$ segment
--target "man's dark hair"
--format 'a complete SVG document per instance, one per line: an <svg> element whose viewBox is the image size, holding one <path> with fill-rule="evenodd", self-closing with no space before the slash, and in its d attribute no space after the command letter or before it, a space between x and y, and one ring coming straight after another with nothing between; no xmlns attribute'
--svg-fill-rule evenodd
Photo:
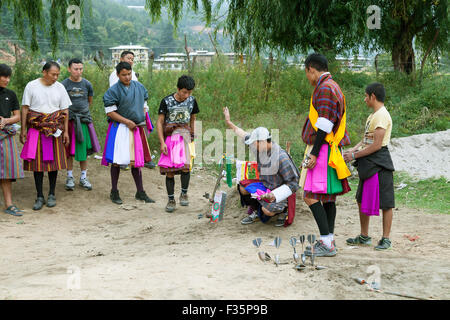
<svg viewBox="0 0 450 320"><path fill-rule="evenodd" d="M126 55L130 54L134 56L135 56L133 52L131 51L123 51L121 54L121 58L125 57Z"/></svg>
<svg viewBox="0 0 450 320"><path fill-rule="evenodd" d="M132 70L132 69L131 65L127 62L121 62L117 64L116 69L117 74L118 74L124 69L128 70Z"/></svg>
<svg viewBox="0 0 450 320"><path fill-rule="evenodd" d="M179 77L177 84L177 88L181 90L182 89L193 90L195 86L195 82L193 78L187 75L181 75L183 76Z"/></svg>
<svg viewBox="0 0 450 320"><path fill-rule="evenodd" d="M328 62L325 56L321 54L316 53L312 53L306 58L305 63L305 69L310 69L308 68L312 67L318 71L328 71Z"/></svg>
<svg viewBox="0 0 450 320"><path fill-rule="evenodd" d="M50 70L52 66L54 66L59 70L60 70L60 66L57 62L53 61L49 61L44 64L46 65L44 65L42 70L44 71L48 71Z"/></svg>
<svg viewBox="0 0 450 320"><path fill-rule="evenodd" d="M0 77L10 77L12 73L12 68L5 64L0 64Z"/></svg>
<svg viewBox="0 0 450 320"><path fill-rule="evenodd" d="M380 83L376 82L370 84L366 87L365 91L369 96L369 97L373 94L374 94L378 102L384 102L386 94L384 86Z"/></svg>
<svg viewBox="0 0 450 320"><path fill-rule="evenodd" d="M70 60L68 64L69 67L71 67L71 65L75 63L76 64L83 64L82 60L81 60L77 58L74 58Z"/></svg>

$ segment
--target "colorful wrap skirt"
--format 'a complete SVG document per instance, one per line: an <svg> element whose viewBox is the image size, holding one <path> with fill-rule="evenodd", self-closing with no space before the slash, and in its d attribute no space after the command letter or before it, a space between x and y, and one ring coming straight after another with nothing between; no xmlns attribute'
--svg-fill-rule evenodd
<svg viewBox="0 0 450 320"><path fill-rule="evenodd" d="M42 172L48 172L66 169L67 167L66 149L63 143L63 137L62 133L59 137L49 136L48 137L42 132L33 128L29 128L27 134L27 139L23 147L20 157L24 160L23 165L25 171Z"/></svg>
<svg viewBox="0 0 450 320"><path fill-rule="evenodd" d="M163 128L165 140L168 151L168 155L161 154L158 164L160 168L160 172L163 176L168 173L179 174L183 171L188 172L192 167L192 161L195 154L195 150L194 145L191 141L192 136L190 128L187 124L164 124L164 128Z"/></svg>
<svg viewBox="0 0 450 320"><path fill-rule="evenodd" d="M15 132L11 134L3 130L0 130L0 180L7 179L11 180L15 180L20 178L24 178L24 173L19 151L17 145Z"/></svg>
<svg viewBox="0 0 450 320"><path fill-rule="evenodd" d="M74 157L76 161L83 161L87 160L87 155L98 152L102 149L101 148L97 136L93 123L81 123L81 126L83 134L83 140L84 141L80 142L76 140L74 124L74 120L70 120L68 126L69 133L70 139L70 144L66 151L67 155Z"/></svg>
<svg viewBox="0 0 450 320"><path fill-rule="evenodd" d="M328 165L328 162L330 154L330 149L328 144L324 143L321 147L315 167L312 169L303 168L301 176L305 178L303 187L304 191L304 197L315 199L324 202L334 202L337 195L342 195L349 192L351 190L346 178L341 180L338 179L336 170ZM309 145L305 152L306 156L308 149Z"/></svg>
<svg viewBox="0 0 450 320"><path fill-rule="evenodd" d="M130 165L137 168L143 167L145 163L150 161L151 159L150 149L145 134L143 126L138 126L131 130L124 124L113 121L109 124L106 136L101 165L108 166L109 164L126 165Z"/></svg>

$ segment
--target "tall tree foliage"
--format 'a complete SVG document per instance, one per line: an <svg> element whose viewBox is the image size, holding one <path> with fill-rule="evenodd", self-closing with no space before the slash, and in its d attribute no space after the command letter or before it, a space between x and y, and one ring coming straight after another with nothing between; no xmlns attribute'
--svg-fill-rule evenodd
<svg viewBox="0 0 450 320"><path fill-rule="evenodd" d="M0 2L0 7L5 6L13 13L14 19L14 25L17 33L20 39L25 39L26 35L26 31L29 27L30 33L30 46L33 51L37 51L39 47L37 40L38 27L45 30L50 36L52 50L55 52L57 48L60 36L59 31L67 32L67 14L66 12L69 5L78 5L83 13L83 4L88 0L4 0ZM45 3L50 2L48 19L46 19L45 8Z"/></svg>
<svg viewBox="0 0 450 320"><path fill-rule="evenodd" d="M235 50L242 52L249 47L254 47L257 51L265 49L290 53L300 51L305 52L311 49L332 55L350 50L358 51L361 45L370 48L380 49L391 53L393 65L396 70L408 73L415 72L415 56L414 47L437 54L448 50L448 35L449 23L448 0L283 0L144 0L146 9L154 22L160 18L165 7L176 29L186 9L196 12L201 11L207 25L223 26L226 33L232 37ZM45 30L50 36L52 51L56 50L60 35L59 30L67 31L66 21L67 17L66 10L69 4L76 4L82 8L88 0L2 0L0 4L13 12L15 28L20 38L30 37L32 50L38 50L37 28ZM369 30L366 23L368 15L366 11L369 5L377 5L381 10L381 29ZM228 5L226 18L222 19L224 25L217 25L217 7ZM110 32L110 28L103 29L96 25L93 31L98 37ZM125 29L135 37L131 27L123 24ZM83 37L89 36L83 31ZM48 12L43 8L49 8Z"/></svg>
<svg viewBox="0 0 450 320"><path fill-rule="evenodd" d="M378 5L381 10L381 28L368 31L366 39L366 43L372 44L375 48L384 50L391 53L392 60L395 70L408 73L415 72L415 64L416 54L414 50L414 46L423 52L430 48L436 54L440 54L448 50L449 32L449 15L448 0L364 0L365 5Z"/></svg>
<svg viewBox="0 0 450 320"><path fill-rule="evenodd" d="M311 49L323 52L337 53L357 47L359 40L364 33L360 27L365 21L364 9L359 1L349 0L330 0L318 1L314 0L292 1L252 0L230 0L228 14L225 29L233 38L235 48L242 49L252 43L258 51L265 46L271 49L279 49L291 53L299 50L305 52Z"/></svg>

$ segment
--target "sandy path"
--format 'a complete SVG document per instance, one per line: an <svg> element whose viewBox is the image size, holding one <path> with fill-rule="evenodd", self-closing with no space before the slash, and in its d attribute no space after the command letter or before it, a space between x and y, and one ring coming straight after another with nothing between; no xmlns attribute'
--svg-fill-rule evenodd
<svg viewBox="0 0 450 320"><path fill-rule="evenodd" d="M179 208L172 215L164 212L166 201L164 179L157 170L144 169L144 185L148 194L156 200L156 204L145 204L134 200L135 187L130 172L121 172L119 184L122 198L127 206L136 205L135 209L127 211L109 201L110 184L109 169L100 166L99 160L90 159L88 172L95 189L89 192L77 188L73 193L63 190L65 172L59 176L57 190L57 207L34 212L30 209L34 201L34 182L31 175L14 185L16 203L29 210L22 218L0 214L0 299L316 299L403 299L383 294L370 292L353 282L352 277L368 277L367 269L371 264L380 267L382 288L407 294L442 299L450 299L450 251L447 243L450 215L435 215L404 208L395 211L392 239L395 248L389 252L377 252L371 248L352 248L345 245L345 238L358 234L359 228L356 206L349 197L338 200L337 235L338 256L331 258L317 258L317 262L329 268L325 270L300 272L293 269L292 250L288 242L290 236L318 232L312 217L298 198L297 217L290 228L276 228L272 224L264 225L260 222L249 226L241 226L240 221L246 210L238 207L238 199L234 189L222 186L230 195L224 220L212 226L206 218L198 219L198 214L204 213L208 203L201 195L210 191L215 180L202 171L196 171L191 179L190 207ZM283 241L279 251L281 260L289 263L277 267L272 263L261 263L251 242L256 237L263 238L263 247L274 257L276 249L267 245L278 234ZM375 243L378 239L381 231L381 218L374 218L371 228ZM80 288L73 287L68 290L68 279L76 279L79 274ZM414 242L405 239L404 234L419 235L419 239ZM179 178L176 178L176 193L180 191ZM72 275L68 273L68 268L80 271Z"/></svg>

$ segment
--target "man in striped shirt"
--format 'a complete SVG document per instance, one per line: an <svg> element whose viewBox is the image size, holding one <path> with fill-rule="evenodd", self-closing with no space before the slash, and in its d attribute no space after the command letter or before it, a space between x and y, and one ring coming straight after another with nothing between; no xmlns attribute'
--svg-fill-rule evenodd
<svg viewBox="0 0 450 320"><path fill-rule="evenodd" d="M344 96L338 84L333 80L331 75L328 71L328 63L326 57L320 54L315 53L308 56L305 62L305 69L306 75L310 83L314 88L312 96L312 106L310 111L317 111L318 117L316 123L311 124L310 115L306 120L302 132L303 142L309 146L305 152L309 157L309 161L305 169L311 171L315 167L323 144L327 144L325 137L332 132L336 134L343 118L345 107L345 103ZM316 193L304 190L304 200L312 212L320 231L320 239L315 245L314 250L315 256L332 256L336 255L334 236L334 229L336 213L336 208L335 203L337 194L330 194L327 189L325 193ZM346 130L345 133L339 143L339 147L351 144ZM346 193L350 190L347 179L341 180L343 189L340 194ZM315 179L316 175L312 175L313 179ZM307 250L306 254L311 253Z"/></svg>

